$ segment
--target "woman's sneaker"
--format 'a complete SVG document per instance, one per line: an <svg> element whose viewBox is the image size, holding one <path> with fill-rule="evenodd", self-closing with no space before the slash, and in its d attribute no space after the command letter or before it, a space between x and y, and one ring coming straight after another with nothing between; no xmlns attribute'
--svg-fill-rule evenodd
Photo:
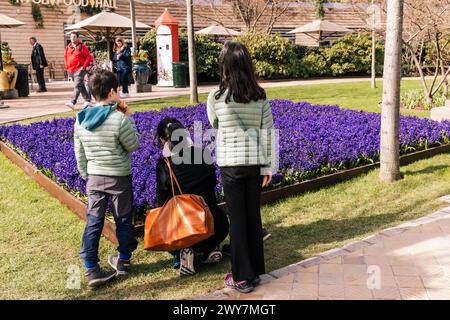
<svg viewBox="0 0 450 320"><path fill-rule="evenodd" d="M261 282L261 278L258 276L257 276L253 279L252 283L254 287L255 285L255 287L259 285Z"/></svg>
<svg viewBox="0 0 450 320"><path fill-rule="evenodd" d="M228 273L225 278L224 282L227 287L234 289L242 293L248 293L254 290L254 285L248 281L242 280L244 281L235 282L232 276L232 273Z"/></svg>
<svg viewBox="0 0 450 320"><path fill-rule="evenodd" d="M194 261L194 252L192 248L185 248L180 251L180 267L179 271L181 276L191 275L195 274Z"/></svg>
<svg viewBox="0 0 450 320"><path fill-rule="evenodd" d="M125 275L129 272L130 266L130 260L123 260L118 257L118 255L110 255L108 259L108 262L111 267L116 271L117 275Z"/></svg>
<svg viewBox="0 0 450 320"><path fill-rule="evenodd" d="M91 287L97 287L103 285L112 280L116 276L116 272L115 270L111 270L107 271L103 270L97 265L96 267L87 269L86 274L86 276L88 280L88 286Z"/></svg>
<svg viewBox="0 0 450 320"><path fill-rule="evenodd" d="M204 255L204 259L202 261L203 264L210 264L219 263L223 258L222 252L218 249L220 248L216 248L210 252L209 253Z"/></svg>
<svg viewBox="0 0 450 320"><path fill-rule="evenodd" d="M229 244L224 244L222 247L222 254L227 255L225 256L231 257L231 248Z"/></svg>

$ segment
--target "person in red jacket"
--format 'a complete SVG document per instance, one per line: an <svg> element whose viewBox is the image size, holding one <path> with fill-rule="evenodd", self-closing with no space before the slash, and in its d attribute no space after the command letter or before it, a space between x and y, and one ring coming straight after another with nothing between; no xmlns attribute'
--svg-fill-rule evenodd
<svg viewBox="0 0 450 320"><path fill-rule="evenodd" d="M65 68L69 73L73 79L75 84L73 95L70 101L66 105L71 108L74 109L80 94L80 92L85 101L83 107L90 105L91 100L91 96L84 84L84 79L86 74L86 70L89 66L91 61L91 55L86 45L81 42L79 38L79 34L75 31L70 34L71 42L67 45L64 56Z"/></svg>

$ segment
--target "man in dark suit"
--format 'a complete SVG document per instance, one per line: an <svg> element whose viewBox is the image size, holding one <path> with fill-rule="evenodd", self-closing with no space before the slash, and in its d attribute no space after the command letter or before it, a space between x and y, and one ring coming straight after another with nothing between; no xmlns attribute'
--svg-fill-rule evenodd
<svg viewBox="0 0 450 320"><path fill-rule="evenodd" d="M31 57L32 67L36 72L37 81L39 86L38 92L47 92L44 75L44 68L48 66L43 47L37 41L36 37L30 37L30 43L32 46L32 53Z"/></svg>

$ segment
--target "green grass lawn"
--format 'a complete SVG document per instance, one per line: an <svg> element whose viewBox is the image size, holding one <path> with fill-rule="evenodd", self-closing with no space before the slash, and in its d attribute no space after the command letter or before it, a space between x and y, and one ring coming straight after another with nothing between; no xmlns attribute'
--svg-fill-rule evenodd
<svg viewBox="0 0 450 320"><path fill-rule="evenodd" d="M66 290L67 268L72 265L83 267L77 255L84 224L71 212L41 188L0 154L0 195L0 253L0 271L2 278L0 285L0 299L56 298L61 299L170 299L187 298L222 287L222 277L229 269L229 259L218 265L199 270L198 274L189 278L180 278L171 267L171 256L166 253L145 252L142 248L142 238L133 259L134 271L131 275L104 288L93 290L87 288L83 280L81 290ZM446 154L418 162L402 168L405 179L395 184L388 185L378 180L378 170L337 185L314 192L302 194L262 208L263 223L273 235L266 243L266 261L267 271L273 270L364 237L384 228L425 215L445 206L436 198L450 193L450 155ZM114 246L102 238L100 256L104 265L108 254L114 252Z"/></svg>
<svg viewBox="0 0 450 320"><path fill-rule="evenodd" d="M0 261L0 299L29 299L33 298L68 299L169 299L188 298L223 287L223 276L230 268L228 258L221 264L201 269L194 277L182 278L171 267L173 261L168 253L145 252L142 248L142 238L133 259L134 272L127 277L113 283L104 288L93 290L87 288L84 279L80 290L71 290L66 288L69 266L78 266L83 274L82 264L78 255L84 223L0 154ZM273 234L265 244L267 272L273 270L364 237L387 227L431 213L447 205L438 200L439 197L450 193L450 153L411 164L401 169L406 178L394 184L386 184L378 180L379 169L337 185L286 199L262 208L263 224ZM343 107L376 111L381 90L372 93L366 82L350 84L268 89L269 97L311 101L317 103L339 104ZM186 98L176 98L135 105L134 110L155 109L169 105L186 105ZM114 252L115 247L102 238L100 256L104 266L107 255ZM403 87L418 85L409 80Z"/></svg>

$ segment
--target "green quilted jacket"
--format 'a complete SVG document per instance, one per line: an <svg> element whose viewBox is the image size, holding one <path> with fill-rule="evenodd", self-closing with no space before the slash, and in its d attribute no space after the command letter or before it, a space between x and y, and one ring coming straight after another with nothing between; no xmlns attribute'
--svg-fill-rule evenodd
<svg viewBox="0 0 450 320"><path fill-rule="evenodd" d="M75 154L77 162L78 169L83 179L86 179L88 175L119 176L127 176L131 174L131 169L130 154L139 147L139 136L133 119L126 116L123 113L116 111L116 106L108 105L104 106L88 107L84 109L77 114L77 120L75 124L74 133Z"/></svg>
<svg viewBox="0 0 450 320"><path fill-rule="evenodd" d="M208 118L212 126L217 129L216 146L216 150L217 164L221 167L235 166L258 165L268 168L273 165L273 158L274 154L273 149L273 118L268 100L253 101L247 104L234 102L232 96L229 103L225 103L226 92L218 99L214 98L218 90L213 90L209 95L207 102L207 108Z"/></svg>

